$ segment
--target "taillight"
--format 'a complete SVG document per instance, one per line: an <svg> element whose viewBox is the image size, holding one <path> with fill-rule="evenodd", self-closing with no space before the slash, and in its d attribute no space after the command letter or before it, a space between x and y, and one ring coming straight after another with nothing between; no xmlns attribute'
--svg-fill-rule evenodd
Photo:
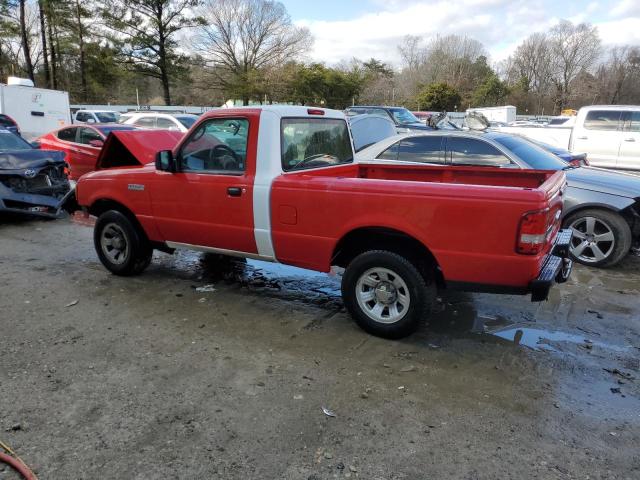
<svg viewBox="0 0 640 480"><path fill-rule="evenodd" d="M556 224L559 224L561 211L557 209L552 210L547 208L547 209L525 213L521 219L518 232L516 251L521 254L534 255L540 253L544 248L549 238L555 231Z"/></svg>

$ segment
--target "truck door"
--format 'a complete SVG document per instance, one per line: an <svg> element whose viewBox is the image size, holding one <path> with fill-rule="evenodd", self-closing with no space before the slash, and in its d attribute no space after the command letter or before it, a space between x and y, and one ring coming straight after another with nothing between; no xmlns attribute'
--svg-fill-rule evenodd
<svg viewBox="0 0 640 480"><path fill-rule="evenodd" d="M624 112L623 120L624 124L621 141L620 142L619 155L617 165L618 168L627 169L640 169L640 110Z"/></svg>
<svg viewBox="0 0 640 480"><path fill-rule="evenodd" d="M586 152L590 163L597 166L608 167L615 167L617 162L620 140L622 124L621 120L622 110L591 110L587 112L583 125L576 124L574 128L572 152Z"/></svg>
<svg viewBox="0 0 640 480"><path fill-rule="evenodd" d="M202 122L191 131L175 153L179 172L173 173L156 171L151 191L154 216L161 234L167 242L254 254L257 250L254 232L253 207L253 186L255 170L258 121L250 122L248 118L239 117L210 118Z"/></svg>

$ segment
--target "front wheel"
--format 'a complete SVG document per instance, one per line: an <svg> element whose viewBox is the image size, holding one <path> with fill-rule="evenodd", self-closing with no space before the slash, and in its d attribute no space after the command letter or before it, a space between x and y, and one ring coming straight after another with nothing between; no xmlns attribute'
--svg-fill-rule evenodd
<svg viewBox="0 0 640 480"><path fill-rule="evenodd" d="M144 233L141 228L120 211L110 210L100 215L96 222L94 230L94 245L100 261L108 270L117 275L127 276L140 274L147 268L151 261L153 251Z"/></svg>
<svg viewBox="0 0 640 480"><path fill-rule="evenodd" d="M600 209L589 209L574 213L567 218L564 223L565 227L573 229L573 237L570 251L574 259L580 263L595 267L609 267L615 265L630 251L632 242L632 234L628 223L618 213Z"/></svg>
<svg viewBox="0 0 640 480"><path fill-rule="evenodd" d="M388 251L376 250L360 254L350 262L344 273L342 283L342 294L345 305L350 313L361 328L374 335L386 338L397 339L413 333L430 312L435 296L436 288L432 281L427 282L418 269L408 260L402 256Z"/></svg>

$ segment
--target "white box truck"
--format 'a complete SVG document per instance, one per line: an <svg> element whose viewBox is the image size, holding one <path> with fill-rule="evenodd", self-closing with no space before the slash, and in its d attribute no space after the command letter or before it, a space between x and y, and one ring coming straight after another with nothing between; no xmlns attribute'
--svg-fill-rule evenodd
<svg viewBox="0 0 640 480"><path fill-rule="evenodd" d="M487 107L483 107L473 108L467 109L466 114L470 113L475 112L483 114L490 122L498 122L507 123L507 124L516 120L516 106L509 106Z"/></svg>
<svg viewBox="0 0 640 480"><path fill-rule="evenodd" d="M24 138L28 140L32 140L39 136L71 123L69 100L68 92L39 88L35 88L30 80L18 79L10 76L7 84L0 84L0 113L10 116L18 125Z"/></svg>

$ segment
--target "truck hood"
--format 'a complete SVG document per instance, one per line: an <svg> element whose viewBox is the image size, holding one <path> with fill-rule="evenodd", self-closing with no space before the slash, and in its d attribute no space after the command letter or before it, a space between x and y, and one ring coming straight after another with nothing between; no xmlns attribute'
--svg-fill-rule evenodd
<svg viewBox="0 0 640 480"><path fill-rule="evenodd" d="M568 184L574 188L578 188L631 198L640 198L640 176L631 174L592 167L580 167L565 171Z"/></svg>
<svg viewBox="0 0 640 480"><path fill-rule="evenodd" d="M110 132L105 141L96 162L96 170L116 167L145 165L154 161L156 153L163 150L172 150L182 138L184 134L180 132L164 130L115 130Z"/></svg>
<svg viewBox="0 0 640 480"><path fill-rule="evenodd" d="M16 171L14 170L35 169L50 165L63 163L65 156L64 152L58 151L31 149L26 150L4 151L0 153L0 171L7 170Z"/></svg>

